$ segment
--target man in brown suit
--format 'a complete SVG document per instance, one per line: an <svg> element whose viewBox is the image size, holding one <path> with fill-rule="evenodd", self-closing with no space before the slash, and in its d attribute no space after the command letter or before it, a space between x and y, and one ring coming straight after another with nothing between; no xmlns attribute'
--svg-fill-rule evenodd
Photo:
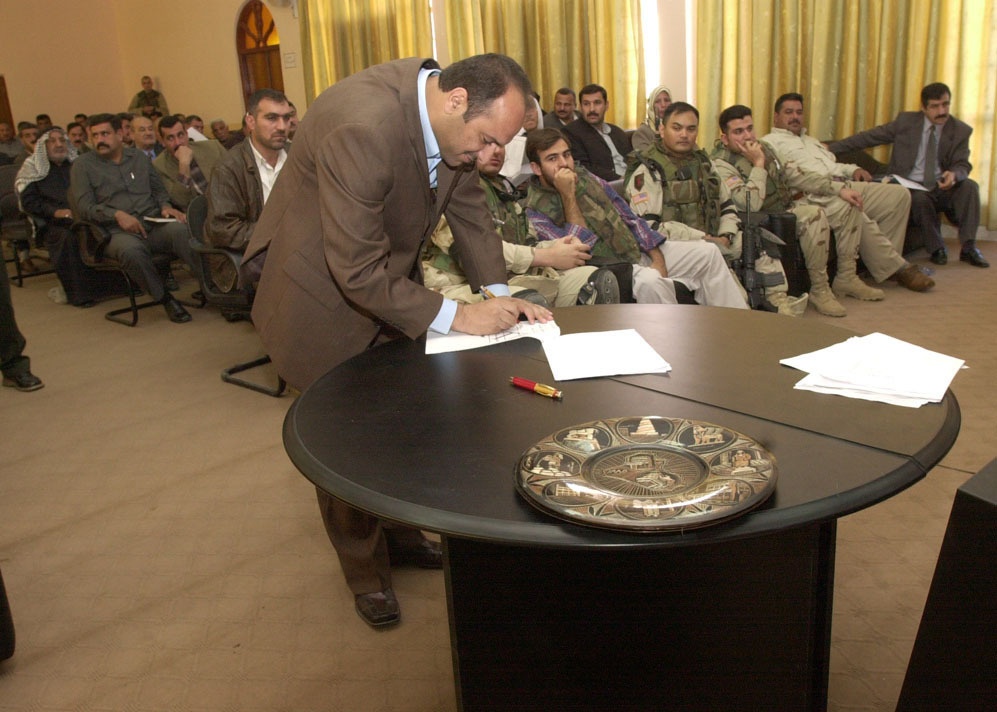
<svg viewBox="0 0 997 712"><path fill-rule="evenodd" d="M522 125L531 84L520 66L506 56L482 55L457 62L441 72L433 60L406 59L375 66L344 79L319 96L308 111L247 248L243 267L250 279L263 263L252 317L278 372L292 385L302 390L327 371L371 346L402 335L416 339L428 330L488 334L511 327L523 313L530 321L549 319L546 309L509 297L499 235L495 232L473 167L479 154L486 156L513 138ZM383 526L381 521L319 490L318 497L324 521L361 615L371 626L398 622L399 607L392 589L388 558L429 566L441 565L439 550L414 529ZM499 297L471 305L453 303L419 284L418 252L445 212L471 288L489 287Z"/></svg>

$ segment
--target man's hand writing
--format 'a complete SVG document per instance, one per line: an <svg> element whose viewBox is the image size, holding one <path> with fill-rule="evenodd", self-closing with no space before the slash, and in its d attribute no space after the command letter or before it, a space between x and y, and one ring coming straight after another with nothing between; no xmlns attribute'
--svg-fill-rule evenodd
<svg viewBox="0 0 997 712"><path fill-rule="evenodd" d="M512 327L518 322L520 314L523 314L530 323L551 321L552 315L550 311L538 305L511 297L498 297L473 304L459 304L452 326L454 330L473 335L485 335L497 333Z"/></svg>

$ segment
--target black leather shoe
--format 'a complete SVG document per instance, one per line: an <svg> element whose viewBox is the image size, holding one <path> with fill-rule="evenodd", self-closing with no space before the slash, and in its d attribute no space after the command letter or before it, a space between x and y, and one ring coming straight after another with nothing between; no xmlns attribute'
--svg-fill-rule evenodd
<svg viewBox="0 0 997 712"><path fill-rule="evenodd" d="M391 587L383 591L365 594L355 595L355 606L357 612L363 620L371 626L376 628L395 624L400 621L400 607Z"/></svg>
<svg viewBox="0 0 997 712"><path fill-rule="evenodd" d="M931 253L930 257L930 261L935 264L939 265L943 265L947 264L947 253L945 248L941 248Z"/></svg>
<svg viewBox="0 0 997 712"><path fill-rule="evenodd" d="M389 545L389 557L393 565L401 565L408 564L428 569L440 569L443 565L442 549L439 543L428 539L421 541L418 545L402 548Z"/></svg>
<svg viewBox="0 0 997 712"><path fill-rule="evenodd" d="M177 300L169 298L163 305L169 319L175 323L185 323L191 321L191 316Z"/></svg>
<svg viewBox="0 0 997 712"><path fill-rule="evenodd" d="M2 386L6 387L11 387L23 392L28 392L38 390L44 387L44 383L30 372L25 372L12 376L3 376Z"/></svg>
<svg viewBox="0 0 997 712"><path fill-rule="evenodd" d="M979 249L975 247L970 247L972 248L962 250L960 254L960 260L966 262L967 262L973 266L984 268L988 268L990 265L983 257Z"/></svg>

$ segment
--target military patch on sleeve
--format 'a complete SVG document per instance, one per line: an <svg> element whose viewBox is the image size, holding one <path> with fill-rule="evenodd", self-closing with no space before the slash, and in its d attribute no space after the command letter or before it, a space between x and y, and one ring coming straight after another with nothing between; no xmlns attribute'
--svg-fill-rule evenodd
<svg viewBox="0 0 997 712"><path fill-rule="evenodd" d="M640 205L649 201L649 196L647 192L636 192L631 195L630 200L630 204L633 209Z"/></svg>
<svg viewBox="0 0 997 712"><path fill-rule="evenodd" d="M635 189L639 191L643 189L644 183L644 174L638 174L634 176L634 185Z"/></svg>
<svg viewBox="0 0 997 712"><path fill-rule="evenodd" d="M738 185L741 181L740 177L732 175L727 178L725 182L728 188L732 189Z"/></svg>

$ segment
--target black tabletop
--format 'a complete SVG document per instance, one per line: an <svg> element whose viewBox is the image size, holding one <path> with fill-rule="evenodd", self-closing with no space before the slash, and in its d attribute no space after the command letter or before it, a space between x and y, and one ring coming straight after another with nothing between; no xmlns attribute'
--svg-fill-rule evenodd
<svg viewBox="0 0 997 712"><path fill-rule="evenodd" d="M941 403L912 409L793 389L803 373L780 365L778 360L838 343L855 333L819 322L751 311L689 306L617 305L557 309L554 317L564 333L634 328L673 366L669 374L586 379L555 384L565 392L560 402L509 386L510 375L554 384L540 342L524 339L470 351L426 356L423 341L401 340L372 349L339 366L308 388L292 406L285 421L284 442L293 463L318 487L374 514L444 534L529 546L654 548L746 537L835 518L881 501L919 480L953 445L960 427L959 405L950 391ZM715 423L748 435L774 454L780 474L774 495L757 510L726 523L682 533L636 534L601 530L560 521L533 508L516 491L514 470L521 454L543 437L563 427L605 418L646 415L687 418Z"/></svg>

